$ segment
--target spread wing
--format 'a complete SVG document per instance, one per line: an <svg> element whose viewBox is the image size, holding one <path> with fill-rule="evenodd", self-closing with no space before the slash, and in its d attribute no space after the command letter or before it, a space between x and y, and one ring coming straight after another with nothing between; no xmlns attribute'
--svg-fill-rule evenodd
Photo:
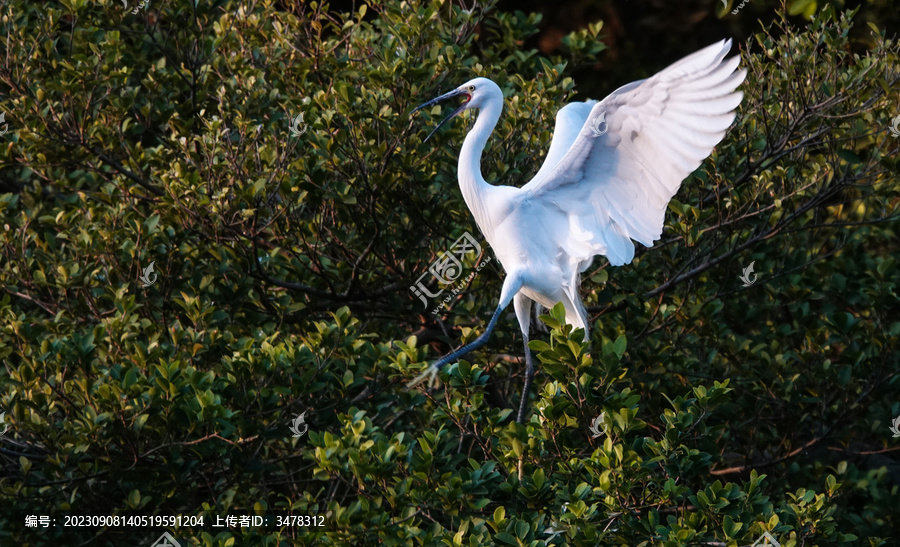
<svg viewBox="0 0 900 547"><path fill-rule="evenodd" d="M552 207L568 216L568 232L557 234L559 245L579 271L586 269L596 254L606 255L612 265L628 264L634 257L633 239L649 247L661 236L666 206L685 178L699 166L721 140L734 118L734 110L742 101L742 93L735 90L745 77L746 70L736 70L741 58L724 59L731 47L731 40L725 40L688 56L649 78L623 86L599 103L592 101L568 105L559 111L554 137L546 160L539 172L522 190L521 199L531 206Z"/></svg>
<svg viewBox="0 0 900 547"><path fill-rule="evenodd" d="M570 103L561 108L557 113L553 135L548 153L542 166L532 180L538 180L551 172L572 146L589 116L592 108L598 102L593 100L582 102L576 102Z"/></svg>

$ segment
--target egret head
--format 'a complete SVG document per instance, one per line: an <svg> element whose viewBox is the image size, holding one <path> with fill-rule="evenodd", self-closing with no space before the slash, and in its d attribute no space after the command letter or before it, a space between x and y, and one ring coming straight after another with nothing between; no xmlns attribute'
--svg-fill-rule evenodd
<svg viewBox="0 0 900 547"><path fill-rule="evenodd" d="M486 78L479 77L471 80L451 91L427 102L414 109L410 114L444 100L459 96L464 97L464 102L454 110L431 131L424 141L426 141L442 126L448 121L465 110L476 108L484 108L493 101L502 104L502 91L494 82Z"/></svg>

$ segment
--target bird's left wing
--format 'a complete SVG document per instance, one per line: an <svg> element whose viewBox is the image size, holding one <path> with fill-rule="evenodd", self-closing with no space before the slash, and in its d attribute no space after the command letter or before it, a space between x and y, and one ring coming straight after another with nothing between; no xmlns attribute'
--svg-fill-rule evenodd
<svg viewBox="0 0 900 547"><path fill-rule="evenodd" d="M594 256L604 254L613 266L629 263L634 255L633 239L649 247L661 234L666 206L684 179L699 166L721 140L734 118L734 108L742 101L742 93L734 91L746 76L746 70L736 70L741 58L724 59L731 47L731 40L725 40L686 57L646 80L626 85L592 106L589 116L563 156L551 166L548 158L538 175L522 188L521 199L529 204L561 209L568 217L568 232L557 234L560 246L581 271L588 267Z"/></svg>
<svg viewBox="0 0 900 547"><path fill-rule="evenodd" d="M597 101L589 100L589 101L569 103L560 109L557 113L554 131L546 158L540 169L532 180L537 180L547 176L558 164L568 151L580 133L592 110Z"/></svg>

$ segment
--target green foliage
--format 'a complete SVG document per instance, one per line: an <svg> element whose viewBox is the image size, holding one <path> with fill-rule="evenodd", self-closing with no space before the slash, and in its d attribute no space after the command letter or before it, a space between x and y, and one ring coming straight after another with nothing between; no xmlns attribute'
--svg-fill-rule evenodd
<svg viewBox="0 0 900 547"><path fill-rule="evenodd" d="M487 265L435 316L408 289L463 232L477 233L455 185L455 155L467 123L450 124L426 144L422 141L439 111L408 114L414 106L474 76L492 77L503 89L508 102L483 163L488 181L521 185L536 171L550 141L553 114L575 96L571 70L596 62L603 50L599 23L563 38L560 56L546 57L522 44L539 29L540 16L495 11L491 2L466 12L451 3L372 1L345 15L315 3L168 2L131 13L115 2L71 0L56 4L1 2L6 52L0 68L1 108L10 127L0 151L0 404L11 429L0 438L0 543L124 545L154 540L163 527L26 528L23 515L208 515L274 512L325 516L325 527L228 528L165 526L186 544L209 545L748 545L768 530L784 545L885 545L896 538L900 467L888 423L900 413L897 274L898 142L887 133L898 102L897 43L873 32L865 52L849 40L850 20L827 7L803 30L788 25L758 33L740 54L749 73L739 120L708 163L687 180L669 209L664 239L621 269L600 260L585 275L585 296L593 321L590 343L566 324L560 305L541 317L549 331L529 343L540 365L525 425L512 421L523 369L517 330L505 315L489 345L441 371L441 389L407 391L403 385L440 352L477 336L495 305L503 275L487 247L464 266ZM760 279L742 288L737 275L752 260ZM289 427L304 411L308 432L297 438ZM291 136L291 122L302 112L303 135ZM154 263L151 286L139 280Z"/></svg>

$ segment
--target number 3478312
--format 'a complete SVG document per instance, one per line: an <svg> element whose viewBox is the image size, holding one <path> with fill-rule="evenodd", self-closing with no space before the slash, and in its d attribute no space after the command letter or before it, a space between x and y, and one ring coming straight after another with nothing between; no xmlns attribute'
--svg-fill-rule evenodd
<svg viewBox="0 0 900 547"><path fill-rule="evenodd" d="M325 516L293 515L282 516L276 516L276 526L299 527L319 527L325 525Z"/></svg>

